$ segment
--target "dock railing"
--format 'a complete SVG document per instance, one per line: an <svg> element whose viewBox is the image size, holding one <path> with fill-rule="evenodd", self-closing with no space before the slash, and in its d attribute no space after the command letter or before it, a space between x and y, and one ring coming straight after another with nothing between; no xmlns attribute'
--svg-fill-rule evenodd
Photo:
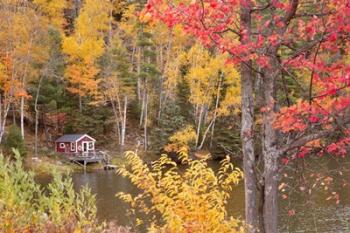
<svg viewBox="0 0 350 233"><path fill-rule="evenodd" d="M104 166L108 166L110 162L110 157L107 152L103 151L86 151L88 152L74 153L66 153L66 158L70 161L76 163L83 164L85 168L88 163L94 163L98 162L103 164Z"/></svg>

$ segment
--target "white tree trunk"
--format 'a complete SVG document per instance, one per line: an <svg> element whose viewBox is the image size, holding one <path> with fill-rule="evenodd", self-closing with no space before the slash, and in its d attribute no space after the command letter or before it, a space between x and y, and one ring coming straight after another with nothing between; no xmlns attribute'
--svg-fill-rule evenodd
<svg viewBox="0 0 350 233"><path fill-rule="evenodd" d="M146 98L145 100L146 97L145 90L143 91L142 100L142 104L140 116L140 128L143 124L144 118L145 106L145 102Z"/></svg>
<svg viewBox="0 0 350 233"><path fill-rule="evenodd" d="M126 128L127 112L128 99L127 96L124 96L124 108L123 119L122 124L121 141L121 146L124 146L125 144L125 140Z"/></svg>
<svg viewBox="0 0 350 233"><path fill-rule="evenodd" d="M25 134L24 129L24 104L25 100L24 102L24 97L21 97L20 112L20 123L21 131L21 135L24 141Z"/></svg>
<svg viewBox="0 0 350 233"><path fill-rule="evenodd" d="M137 61L137 72L138 76L137 81L137 96L140 103L142 97L141 96L141 81L140 77L141 71L141 54L142 52L140 47L138 48Z"/></svg>
<svg viewBox="0 0 350 233"><path fill-rule="evenodd" d="M10 108L10 104L8 102L7 106L2 104L1 105L2 110L3 108L2 112L3 112L1 121L0 122L0 144L2 143L5 131L6 121L8 113Z"/></svg>
<svg viewBox="0 0 350 233"><path fill-rule="evenodd" d="M204 107L203 105L200 107L200 111L198 121L196 135L196 139L195 148L199 147L198 146L200 134L200 131L202 122L203 114Z"/></svg>
<svg viewBox="0 0 350 233"><path fill-rule="evenodd" d="M210 145L211 143L212 145L212 140L214 127L217 116L218 108L219 107L220 95L222 79L222 75L220 74L217 91L215 107L214 111L214 115L213 118L205 131L205 134L204 132L203 137L200 146L196 149L202 149L203 146L210 128L212 128L212 132ZM210 146L211 148L211 145Z"/></svg>
<svg viewBox="0 0 350 233"><path fill-rule="evenodd" d="M206 139L208 133L210 129L213 125L216 119L216 116L215 116L210 123L206 129L203 135L201 143L197 148L197 150L203 149L202 148Z"/></svg>
<svg viewBox="0 0 350 233"><path fill-rule="evenodd" d="M29 43L29 47L27 53L26 61L24 71L24 73L22 77L22 87L24 91L26 87L27 72L28 70L29 61L29 57L31 53L31 49L33 40L33 38L31 38ZM20 112L20 119L21 135L24 141L25 134L24 129L24 107L25 101L24 96L21 97Z"/></svg>
<svg viewBox="0 0 350 233"><path fill-rule="evenodd" d="M145 98L145 106L144 123L144 150L147 151L148 147L148 137L147 132L148 116L148 95L146 91Z"/></svg>
<svg viewBox="0 0 350 233"><path fill-rule="evenodd" d="M120 130L119 115L118 111L115 105L114 99L111 96L110 99L112 106L113 111L115 119L117 134L118 132L118 143L120 146L121 142L121 134Z"/></svg>
<svg viewBox="0 0 350 233"><path fill-rule="evenodd" d="M39 82L37 89L37 91L36 95L34 108L35 110L35 157L39 156L38 155L38 124L39 116L38 103L39 93L40 95L41 84L44 76L41 76Z"/></svg>

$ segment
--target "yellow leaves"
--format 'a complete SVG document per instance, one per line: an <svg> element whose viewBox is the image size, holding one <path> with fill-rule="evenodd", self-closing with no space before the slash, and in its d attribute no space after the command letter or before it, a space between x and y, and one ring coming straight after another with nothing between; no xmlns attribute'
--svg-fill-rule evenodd
<svg viewBox="0 0 350 233"><path fill-rule="evenodd" d="M109 19L110 21L109 13L112 8L112 6L108 0L86 0L82 8L76 21L76 26L75 24L76 32L77 36L83 38L88 38L90 37L95 38L99 38L103 37L103 32L109 29Z"/></svg>
<svg viewBox="0 0 350 233"><path fill-rule="evenodd" d="M194 140L195 140L196 136L195 130L194 130L192 126L186 126L185 128L177 132L172 136L170 137L170 141L172 142L176 142L185 145L187 145Z"/></svg>
<svg viewBox="0 0 350 233"><path fill-rule="evenodd" d="M37 9L26 4L23 4L17 1L7 1L6 3L8 7L1 7L0 12L0 88L3 93L3 103L8 104L13 103L20 98L31 98L28 94L26 84L31 81L31 79L37 78L43 63L47 62L48 56L48 48L46 43L48 26L46 18L42 16Z"/></svg>
<svg viewBox="0 0 350 233"><path fill-rule="evenodd" d="M123 13L123 16L121 22L119 23L119 27L127 36L135 39L136 38L137 30L137 25L139 21L139 20L136 13L136 5L134 4L130 4Z"/></svg>
<svg viewBox="0 0 350 233"><path fill-rule="evenodd" d="M82 59L86 62L92 62L94 61L101 56L104 52L104 42L102 38L85 38L78 41L76 38L72 37L66 37L63 43L63 52L70 55L69 60L73 61L76 59Z"/></svg>
<svg viewBox="0 0 350 233"><path fill-rule="evenodd" d="M186 126L185 128L178 131L169 138L169 140L171 143L165 146L165 151L170 152L174 151L177 152L183 147L188 147L190 143L194 142L196 138L196 133L192 126Z"/></svg>
<svg viewBox="0 0 350 233"><path fill-rule="evenodd" d="M95 64L81 62L79 63L77 62L67 67L65 75L69 80L72 86L68 88L69 91L75 94L79 94L80 96L93 95L97 95L98 86L99 80L95 78L95 77L99 70L93 65Z"/></svg>
<svg viewBox="0 0 350 233"><path fill-rule="evenodd" d="M74 35L64 38L63 47L63 52L70 56L70 59L73 60L78 58L82 59L87 62L92 62L103 54L104 50L104 33L109 29L109 23L110 19L108 13L111 6L107 0L100 1L96 0L87 0L82 8L78 17L76 21Z"/></svg>
<svg viewBox="0 0 350 233"><path fill-rule="evenodd" d="M3 87L8 80L9 76L9 72L8 68L6 64L0 60L0 86Z"/></svg>
<svg viewBox="0 0 350 233"><path fill-rule="evenodd" d="M75 32L70 36L64 38L63 43L63 52L68 55L68 64L65 75L71 84L70 91L83 96L90 94L91 95L97 95L99 80L96 79L96 75L98 74L99 70L97 66L97 59L103 55L104 51L104 34L109 27L110 18L108 14L113 7L108 0L86 0L75 23Z"/></svg>
<svg viewBox="0 0 350 233"><path fill-rule="evenodd" d="M68 5L68 4L67 0L34 0L33 2L39 7L40 11L47 15L52 25L59 29L62 29L66 22L65 23L64 14L64 9L66 9Z"/></svg>
<svg viewBox="0 0 350 233"><path fill-rule="evenodd" d="M186 79L189 84L191 91L190 102L197 105L205 105L210 106L216 101L212 101L217 98L218 92L218 80L222 79L222 82L225 87L225 95L220 97L220 107L216 110L218 116L226 116L232 113L238 113L241 100L241 89L239 73L232 64L227 64L228 54L210 55L208 51L200 45L196 44L186 53L180 54L180 60L182 64L190 67Z"/></svg>
<svg viewBox="0 0 350 233"><path fill-rule="evenodd" d="M76 228L73 232L74 233L82 233L83 232L80 228Z"/></svg>
<svg viewBox="0 0 350 233"><path fill-rule="evenodd" d="M237 184L242 178L242 172L231 164L228 157L222 163L218 176L208 166L204 160L193 160L186 156L186 169L180 172L176 164L169 159L166 155L162 155L160 159L154 162L150 168L133 152L127 152L126 157L126 165L118 170L118 173L130 179L142 192L134 198L127 194L123 193L116 195L128 203L132 203L132 212L138 211L147 215L147 218L152 220L148 228L148 232L156 232L185 233L189 232L204 233L210 232L217 233L229 233L244 232L241 222L227 215L225 208L230 191L233 184ZM143 220L137 220L137 224L144 224ZM183 151L181 153L187 153Z"/></svg>

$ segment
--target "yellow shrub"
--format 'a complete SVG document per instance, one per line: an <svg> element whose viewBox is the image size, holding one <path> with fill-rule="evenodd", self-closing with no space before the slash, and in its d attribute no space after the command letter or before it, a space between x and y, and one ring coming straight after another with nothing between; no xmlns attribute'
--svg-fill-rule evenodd
<svg viewBox="0 0 350 233"><path fill-rule="evenodd" d="M237 183L242 179L243 173L232 165L228 157L221 162L221 167L216 175L208 166L205 160L193 160L188 158L187 154L184 150L180 152L181 160L186 168L184 171L174 162L165 155L163 155L149 167L133 152L126 152L126 164L118 170L119 174L130 179L132 183L140 189L141 193L135 197L125 193L118 193L117 196L131 205L133 214L141 213L147 216L143 221L138 219L136 224L144 224L150 232L185 233L193 232L194 233L229 233L244 232L243 226L242 222L228 215L225 208L232 186Z"/></svg>
<svg viewBox="0 0 350 233"><path fill-rule="evenodd" d="M178 131L169 138L170 143L166 145L164 149L165 149L166 152L174 152L178 151L182 148L184 147L189 148L189 145L196 140L196 133L193 128L192 126L186 126L185 128Z"/></svg>

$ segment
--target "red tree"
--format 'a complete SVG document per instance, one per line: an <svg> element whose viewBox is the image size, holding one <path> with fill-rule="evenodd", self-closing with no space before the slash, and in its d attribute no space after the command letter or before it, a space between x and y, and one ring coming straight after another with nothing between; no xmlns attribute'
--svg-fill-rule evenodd
<svg viewBox="0 0 350 233"><path fill-rule="evenodd" d="M230 62L240 64L242 91L242 117L241 134L245 176L246 220L250 227L249 232L264 232L273 233L278 232L278 205L277 207L280 159L291 154L302 156L315 151L306 144L315 140L321 139L324 146L318 153L332 153L345 156L346 148L350 144L349 115L350 96L349 92L350 76L349 51L350 27L350 0L322 0L318 1L302 0L273 0L269 1L231 0L203 0L183 1L149 0L144 13L149 14L171 27L177 24L182 24L187 32L195 36L205 45L231 54ZM304 94L299 102L285 105L277 100L277 93L284 92L288 100L288 88L283 84L286 78L292 79ZM254 109L261 108L262 122L261 137L256 136ZM258 169L258 160L263 162L263 166ZM257 82L260 86L259 90L253 88ZM254 147L263 149L257 151Z"/></svg>

